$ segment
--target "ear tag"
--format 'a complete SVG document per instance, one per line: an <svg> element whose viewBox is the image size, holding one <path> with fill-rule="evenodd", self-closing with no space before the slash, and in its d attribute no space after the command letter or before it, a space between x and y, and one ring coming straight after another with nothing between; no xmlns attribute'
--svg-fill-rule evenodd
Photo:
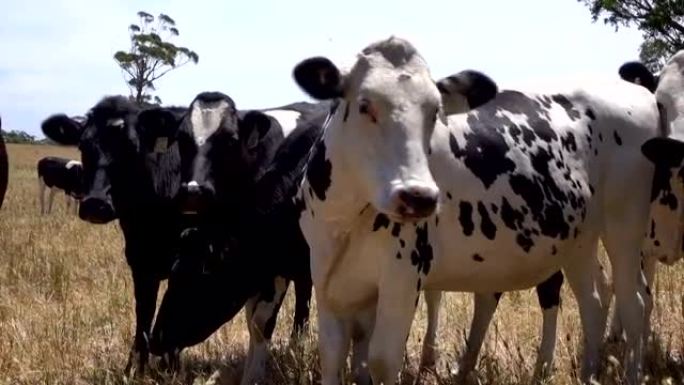
<svg viewBox="0 0 684 385"><path fill-rule="evenodd" d="M158 137L156 140L154 147L154 152L157 153L163 153L167 151L168 147L168 137Z"/></svg>

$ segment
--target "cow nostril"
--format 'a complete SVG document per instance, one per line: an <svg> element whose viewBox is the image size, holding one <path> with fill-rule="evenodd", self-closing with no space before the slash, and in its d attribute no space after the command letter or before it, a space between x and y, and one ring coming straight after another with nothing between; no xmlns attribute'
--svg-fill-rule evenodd
<svg viewBox="0 0 684 385"><path fill-rule="evenodd" d="M404 207L405 212L420 216L427 216L432 214L436 209L438 201L438 194L431 189L420 187L412 187L414 188L409 188L399 191L398 198Z"/></svg>
<svg viewBox="0 0 684 385"><path fill-rule="evenodd" d="M94 223L105 223L114 219L114 210L111 204L105 200L97 198L87 198L81 202L79 209L79 216L84 220Z"/></svg>

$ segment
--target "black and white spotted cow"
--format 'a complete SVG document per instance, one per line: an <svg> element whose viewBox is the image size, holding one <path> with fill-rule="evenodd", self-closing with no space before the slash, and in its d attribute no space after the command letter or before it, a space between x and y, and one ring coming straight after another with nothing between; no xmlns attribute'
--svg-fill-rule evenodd
<svg viewBox="0 0 684 385"><path fill-rule="evenodd" d="M154 354L172 353L201 342L245 307L250 340L242 383L251 384L262 379L268 354L268 347L280 307L290 281L294 281L296 296L293 336L302 331L308 319L312 285L310 271L308 247L298 227L298 212L291 200L283 197L294 195L296 172L308 155L311 144L319 134L329 108L328 103L297 103L275 109L238 111L231 97L217 92L200 93L192 103L177 135L180 146L183 180L179 201L184 212L195 216L196 227L185 231L181 240L180 258L175 265L154 326L151 343Z"/></svg>
<svg viewBox="0 0 684 385"><path fill-rule="evenodd" d="M423 59L409 42L393 37L366 47L348 72L341 72L329 59L318 57L303 61L293 70L297 83L315 99L339 98L342 102L329 121L310 161L300 191L303 207L300 225L311 250L312 275L317 300L322 384L339 384L354 325L369 324L368 366L374 385L395 383L420 290L488 292L516 290L534 286L562 268L579 304L585 340L582 379L587 382L598 371L599 349L607 315L608 284L597 267L597 244L601 237L612 263L616 300L628 341L624 364L629 384L638 384L642 353L643 310L639 252L647 219L650 187L640 181L652 179L654 167L640 154L640 145L658 134L658 108L647 90L618 81L539 93L502 91L495 99L469 113L446 117L442 107L450 97L439 92ZM377 221L387 222L386 228L374 230Z"/></svg>
<svg viewBox="0 0 684 385"><path fill-rule="evenodd" d="M59 190L64 192L66 200L66 209L69 213L72 203L74 214L78 209L78 205L83 195L82 173L83 174L81 161L51 156L40 159L37 164L37 171L39 187L39 201L41 214L47 214L51 213L55 193ZM49 189L47 208L45 203L46 195L46 189Z"/></svg>

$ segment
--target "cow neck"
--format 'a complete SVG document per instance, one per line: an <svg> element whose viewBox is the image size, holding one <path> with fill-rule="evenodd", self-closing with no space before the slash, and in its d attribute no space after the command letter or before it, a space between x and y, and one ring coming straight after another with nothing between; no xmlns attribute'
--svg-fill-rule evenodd
<svg viewBox="0 0 684 385"><path fill-rule="evenodd" d="M343 128L345 101L343 101L323 126L322 138L313 146L311 158L307 166L305 193L309 199L311 208L317 221L325 221L339 232L347 233L360 218L360 214L369 203L360 196L359 192L354 188L357 184L353 179L355 171L350 168L345 159L349 149L342 148L342 141L336 139L334 134Z"/></svg>

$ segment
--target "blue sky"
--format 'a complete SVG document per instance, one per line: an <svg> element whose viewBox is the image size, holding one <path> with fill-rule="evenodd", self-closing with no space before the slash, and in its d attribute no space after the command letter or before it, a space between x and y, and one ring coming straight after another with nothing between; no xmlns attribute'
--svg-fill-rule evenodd
<svg viewBox="0 0 684 385"><path fill-rule="evenodd" d="M200 56L199 64L186 66L171 73L157 83L158 94L166 104L187 105L199 91L216 90L230 94L240 108L267 108L307 99L291 79L292 68L299 61L310 56L325 55L340 64L351 64L355 54L372 41L394 35L410 40L427 60L436 79L469 68L485 71L501 85L536 79L583 75L615 77L620 63L637 58L641 35L637 30L622 29L618 32L600 22L593 25L587 8L575 0L480 0L476 1L444 0L346 0L342 2L325 2L318 0L193 0L134 0L112 1L75 0L14 0L4 2L0 16L0 112L4 130L19 129L40 136L40 122L52 113L82 114L104 95L129 93L112 56L114 52L129 46L127 26L136 20L136 11L143 10L153 14L166 13L175 19L181 34L174 42L194 49Z"/></svg>

